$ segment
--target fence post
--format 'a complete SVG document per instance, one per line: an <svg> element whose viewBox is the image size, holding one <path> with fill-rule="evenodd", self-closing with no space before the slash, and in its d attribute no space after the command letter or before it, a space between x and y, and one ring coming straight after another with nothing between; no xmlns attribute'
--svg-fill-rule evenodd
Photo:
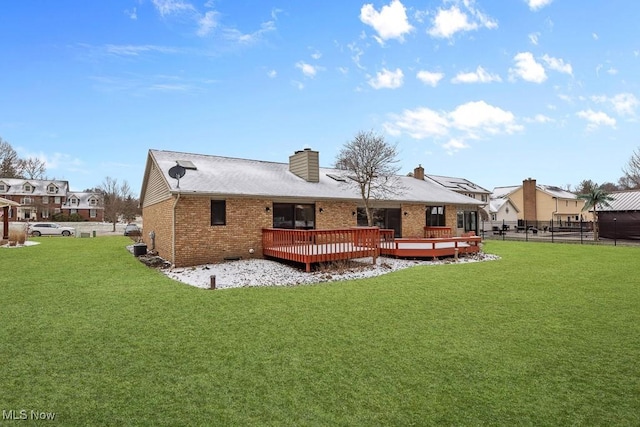
<svg viewBox="0 0 640 427"><path fill-rule="evenodd" d="M524 221L525 233L525 241L528 241L528 231L529 231L528 229L527 220Z"/></svg>
<svg viewBox="0 0 640 427"><path fill-rule="evenodd" d="M584 229L582 215L580 217L580 241L582 245L583 243L583 231Z"/></svg>

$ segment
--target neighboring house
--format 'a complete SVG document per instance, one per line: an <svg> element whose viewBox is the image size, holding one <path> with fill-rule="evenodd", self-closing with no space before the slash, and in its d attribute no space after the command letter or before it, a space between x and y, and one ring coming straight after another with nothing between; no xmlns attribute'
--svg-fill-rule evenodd
<svg viewBox="0 0 640 427"><path fill-rule="evenodd" d="M519 226L525 224L541 228L551 224L555 227L569 227L581 221L592 221L592 215L582 211L586 201L578 199L577 195L555 186L541 185L537 184L535 179L528 178L524 180L521 186L499 187L495 188L492 194L492 199L508 199L517 210L517 221Z"/></svg>
<svg viewBox="0 0 640 427"><path fill-rule="evenodd" d="M66 217L76 216L85 221L104 221L104 208L102 203L100 194L89 192L70 192L64 204L63 204L61 208L63 215Z"/></svg>
<svg viewBox="0 0 640 427"><path fill-rule="evenodd" d="M482 202L481 210L474 209L463 211L459 211L457 215L457 228L462 231L478 231L478 224L489 220L489 201L491 192L465 178L452 177L424 174L424 170L420 164L414 171L414 177L423 175L425 179L433 181L450 190Z"/></svg>
<svg viewBox="0 0 640 427"><path fill-rule="evenodd" d="M603 238L618 239L640 240L640 190L627 190L629 191L612 192L608 194L614 199L609 201L609 207L599 206L598 207L599 236Z"/></svg>
<svg viewBox="0 0 640 427"><path fill-rule="evenodd" d="M67 181L57 180L42 180L7 178L0 178L0 197L11 200L20 204L18 207L11 207L9 210L9 221L22 221L45 220L51 219L54 214L61 212L62 205L66 199L69 185Z"/></svg>
<svg viewBox="0 0 640 427"><path fill-rule="evenodd" d="M485 230L494 229L493 227L498 227L498 229L503 229L502 225L511 225L517 223L519 211L517 207L507 198L496 198L490 200L490 219L489 223L485 225ZM491 228L486 228L488 224Z"/></svg>
<svg viewBox="0 0 640 427"><path fill-rule="evenodd" d="M345 171L319 167L319 152L306 149L289 156L289 163L280 163L168 151L149 150L140 196L145 230L143 238L148 247L176 266L189 266L222 261L226 259L251 256L262 257L263 228L316 229L350 228L365 224L363 203L357 191L348 185ZM434 182L405 176L397 176L403 191L384 200L372 201L378 226L395 230L395 235L403 237L423 237L427 226L449 227L455 231L458 210L479 209L483 203L449 190Z"/></svg>
<svg viewBox="0 0 640 427"><path fill-rule="evenodd" d="M44 180L9 178L0 178L0 197L10 200L19 204L21 206L11 206L8 210L8 220L12 222L17 221L52 221L61 216L69 216L75 209L84 220L91 221L102 221L101 210L98 195L91 193L70 193L68 180ZM73 206L68 203L71 196L78 206Z"/></svg>

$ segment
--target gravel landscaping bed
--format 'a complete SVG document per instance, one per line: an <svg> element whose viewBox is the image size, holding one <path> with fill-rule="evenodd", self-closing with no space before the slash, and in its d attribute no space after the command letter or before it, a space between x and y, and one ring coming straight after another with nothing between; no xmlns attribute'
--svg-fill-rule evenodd
<svg viewBox="0 0 640 427"><path fill-rule="evenodd" d="M365 278L381 275L394 271L419 265L438 265L455 263L454 258L432 261L396 259L384 257L379 257L376 266L372 265L372 258L363 258L344 263L336 263L320 266L315 272L307 273L300 269L275 261L260 259L231 261L217 264L210 264L192 267L167 269L160 270L169 277L189 285L201 288L210 288L211 276L215 276L216 284L216 289L262 286L291 286ZM489 261L499 259L496 255L480 253L459 258L458 263L463 263Z"/></svg>

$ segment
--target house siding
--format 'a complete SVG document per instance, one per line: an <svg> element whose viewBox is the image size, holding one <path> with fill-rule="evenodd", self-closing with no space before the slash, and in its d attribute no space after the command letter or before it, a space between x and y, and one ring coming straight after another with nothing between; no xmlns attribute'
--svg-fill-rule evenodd
<svg viewBox="0 0 640 427"><path fill-rule="evenodd" d="M145 194L143 202L144 203L143 208L171 198L171 194L166 182L165 181L161 172L155 163L152 163L149 173L147 185L145 190Z"/></svg>

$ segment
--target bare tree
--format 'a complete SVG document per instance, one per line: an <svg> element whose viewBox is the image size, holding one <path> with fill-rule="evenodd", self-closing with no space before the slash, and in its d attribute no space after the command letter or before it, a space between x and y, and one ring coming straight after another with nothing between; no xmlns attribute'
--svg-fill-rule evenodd
<svg viewBox="0 0 640 427"><path fill-rule="evenodd" d="M107 176L99 187L99 189L102 194L105 221L113 223L112 231L115 232L117 223L121 217L126 217L127 209L127 199L132 198L132 193L128 183L125 181L120 185L117 180Z"/></svg>
<svg viewBox="0 0 640 427"><path fill-rule="evenodd" d="M21 161L17 153L9 143L0 138L0 177L9 178L22 178L21 173L21 167L22 169Z"/></svg>
<svg viewBox="0 0 640 427"><path fill-rule="evenodd" d="M34 157L30 157L25 160L21 160L20 165L22 170L22 174L25 178L30 179L45 179L46 167L45 162L38 158Z"/></svg>
<svg viewBox="0 0 640 427"><path fill-rule="evenodd" d="M620 179L620 183L625 185L629 189L636 189L640 188L640 149L639 149L634 151L634 152L627 164L627 166L623 168L624 177Z"/></svg>
<svg viewBox="0 0 640 427"><path fill-rule="evenodd" d="M397 146L388 144L383 136L371 131L366 132L360 131L353 140L345 144L338 154L335 163L335 167L345 171L347 176L346 183L358 190L364 204L368 225L372 227L374 218L370 201L374 199L381 199L393 194L400 193L405 190L401 187L398 175L400 168L397 164Z"/></svg>

